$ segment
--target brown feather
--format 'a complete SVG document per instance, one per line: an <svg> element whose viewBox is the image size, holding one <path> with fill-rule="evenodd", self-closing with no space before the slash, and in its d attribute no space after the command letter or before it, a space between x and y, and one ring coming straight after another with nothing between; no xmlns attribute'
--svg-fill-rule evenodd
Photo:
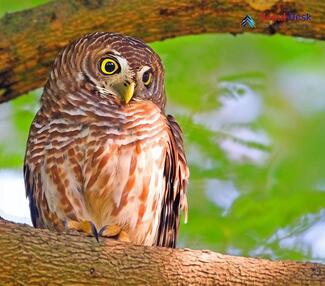
<svg viewBox="0 0 325 286"><path fill-rule="evenodd" d="M168 115L167 119L170 127L170 142L166 154L164 171L164 175L166 183L166 187L162 204L162 209L160 217L160 222L158 231L157 242L157 246L176 247L177 238L180 221L180 212L183 208L185 212L185 218L187 218L187 213L186 190L189 174L183 147L183 141L180 127L172 116Z"/></svg>

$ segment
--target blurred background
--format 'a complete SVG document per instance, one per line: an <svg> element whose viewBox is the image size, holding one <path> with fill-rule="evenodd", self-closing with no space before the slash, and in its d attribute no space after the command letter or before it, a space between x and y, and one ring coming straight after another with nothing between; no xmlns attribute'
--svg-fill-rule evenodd
<svg viewBox="0 0 325 286"><path fill-rule="evenodd" d="M325 262L325 67L325 42L279 36L268 36L248 34L237 35L210 35L188 36L149 44L161 57L165 65L168 102L168 112L175 115L185 134L185 143L191 174L188 192L189 208L189 223L181 226L179 246L197 249L206 248L223 253L279 259L311 260ZM39 89L0 106L0 216L18 222L30 223L28 203L25 197L22 169L26 141L30 124L38 108L38 101L43 90ZM6 13L33 7L48 2L44 0L0 1L0 18Z"/></svg>

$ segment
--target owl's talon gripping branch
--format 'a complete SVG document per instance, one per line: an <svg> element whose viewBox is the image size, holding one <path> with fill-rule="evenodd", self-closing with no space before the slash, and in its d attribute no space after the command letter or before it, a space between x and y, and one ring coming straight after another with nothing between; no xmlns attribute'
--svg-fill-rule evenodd
<svg viewBox="0 0 325 286"><path fill-rule="evenodd" d="M76 230L76 231L85 233L88 236L94 236L98 242L99 240L99 235L97 230L94 224L90 221L80 221L70 220L66 222L66 226L67 230Z"/></svg>
<svg viewBox="0 0 325 286"><path fill-rule="evenodd" d="M126 231L122 230L120 226L116 224L115 225L105 226L99 231L99 236L104 237L111 238L116 237L117 240L125 242L130 242L129 236Z"/></svg>
<svg viewBox="0 0 325 286"><path fill-rule="evenodd" d="M119 225L115 224L116 225L105 226L101 228L99 232L99 236L111 238L110 237L118 236L121 231L121 227Z"/></svg>
<svg viewBox="0 0 325 286"><path fill-rule="evenodd" d="M128 233L122 230L119 234L118 236L118 240L124 242L130 242L130 239L128 234L126 234Z"/></svg>

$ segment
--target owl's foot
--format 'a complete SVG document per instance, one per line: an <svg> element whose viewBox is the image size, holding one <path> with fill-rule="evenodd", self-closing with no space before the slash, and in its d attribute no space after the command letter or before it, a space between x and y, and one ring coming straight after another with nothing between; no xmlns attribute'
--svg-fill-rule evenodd
<svg viewBox="0 0 325 286"><path fill-rule="evenodd" d="M66 222L66 226L67 230L73 230L84 233L88 236L94 236L98 242L98 240L99 234L94 224L90 221L81 221L69 220Z"/></svg>
<svg viewBox="0 0 325 286"><path fill-rule="evenodd" d="M126 234L128 233L122 230L119 234L117 239L120 241L125 242L130 242L130 239L128 234Z"/></svg>
<svg viewBox="0 0 325 286"><path fill-rule="evenodd" d="M119 225L115 224L116 225L111 225L109 226L107 225L101 228L99 232L99 236L110 238L117 236L121 231L121 227Z"/></svg>
<svg viewBox="0 0 325 286"><path fill-rule="evenodd" d="M108 226L104 226L99 232L99 236L111 238L115 238L120 241L126 242L130 242L130 240L128 234L124 230L123 231L119 225L115 224L115 225Z"/></svg>

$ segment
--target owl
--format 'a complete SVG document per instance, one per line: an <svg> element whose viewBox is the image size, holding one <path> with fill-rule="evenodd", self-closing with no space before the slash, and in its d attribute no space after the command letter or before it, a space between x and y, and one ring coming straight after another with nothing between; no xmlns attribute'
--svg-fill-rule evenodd
<svg viewBox="0 0 325 286"><path fill-rule="evenodd" d="M182 131L173 117L165 112L164 70L159 56L148 46L138 39L114 33L96 32L87 35L71 43L61 51L55 60L40 100L40 108L33 121L30 129L24 165L24 173L26 192L29 201L33 226L60 232L73 230L97 237L110 237L123 241L129 241L135 244L175 247L179 226L181 210L187 219L187 207L186 190L189 176L189 172L183 147Z"/></svg>

